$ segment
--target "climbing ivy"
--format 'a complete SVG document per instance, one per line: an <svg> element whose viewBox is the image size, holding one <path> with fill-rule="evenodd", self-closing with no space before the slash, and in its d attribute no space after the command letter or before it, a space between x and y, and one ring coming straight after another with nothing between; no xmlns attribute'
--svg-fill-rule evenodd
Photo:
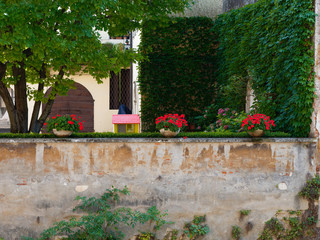
<svg viewBox="0 0 320 240"><path fill-rule="evenodd" d="M142 98L141 103L141 116L143 124L143 130L155 131L155 119L160 116L169 113L185 114L187 118L194 117L201 114L205 107L214 102L216 89L215 72L215 62L216 44L214 34L211 30L213 26L213 22L210 18L200 17L194 17L192 18L173 18L171 23L167 26L163 26L155 28L149 27L154 25L146 21L142 32L140 48L143 54L148 60L144 61L140 63L140 74L139 81Z"/></svg>
<svg viewBox="0 0 320 240"><path fill-rule="evenodd" d="M312 39L314 31L315 15L312 0L261 0L254 4L251 4L239 9L220 15L215 22L214 29L219 38L218 60L218 85L223 86L230 84L228 80L233 76L245 78L249 76L256 98L256 110L270 116L277 124L277 130L289 132L295 136L307 136L310 130L311 116L313 109L314 90L313 59ZM222 101L224 96L216 98ZM212 41L217 40L212 37ZM231 95L229 100L234 97Z"/></svg>

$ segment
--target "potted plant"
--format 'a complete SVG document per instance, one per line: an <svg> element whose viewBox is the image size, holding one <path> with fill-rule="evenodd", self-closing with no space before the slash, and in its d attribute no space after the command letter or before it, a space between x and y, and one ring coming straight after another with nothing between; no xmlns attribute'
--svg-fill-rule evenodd
<svg viewBox="0 0 320 240"><path fill-rule="evenodd" d="M270 131L274 126L275 128L274 120L271 120L269 116L267 116L264 114L255 114L253 115L248 115L248 117L242 121L241 129L242 127L242 129L247 131L249 134L250 135L254 137L258 137L263 136L263 135L265 131Z"/></svg>
<svg viewBox="0 0 320 240"><path fill-rule="evenodd" d="M185 115L183 114L180 115L176 114L170 114L162 116L161 116L157 118L155 122L156 124L156 129L160 130L160 132L163 136L168 137L173 137L177 135L182 127L187 126L188 126L187 121L183 118L185 118Z"/></svg>
<svg viewBox="0 0 320 240"><path fill-rule="evenodd" d="M47 131L49 132L53 132L56 136L63 137L69 136L74 132L78 132L79 130L83 130L83 122L78 120L82 118L80 116L76 117L73 113L73 115L62 115L64 116L57 114L59 115L54 116L50 119L45 122L43 125L47 127Z"/></svg>

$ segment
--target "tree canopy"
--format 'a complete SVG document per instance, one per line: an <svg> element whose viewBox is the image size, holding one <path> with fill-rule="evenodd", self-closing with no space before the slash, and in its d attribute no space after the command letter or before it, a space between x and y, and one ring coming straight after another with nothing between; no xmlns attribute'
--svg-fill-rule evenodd
<svg viewBox="0 0 320 240"><path fill-rule="evenodd" d="M127 35L131 31L141 28L143 22L154 24L164 23L169 19L168 14L182 12L188 5L188 0L69 0L0 0L0 95L4 100L10 118L11 132L39 132L50 112L56 95L65 95L73 84L72 76L76 73L88 73L94 77L98 83L109 75L110 71L119 71L122 67L139 58L139 53L134 50L123 51L119 45L101 45L99 31L106 31L112 36ZM28 98L36 100L29 128L28 124L28 108L27 102ZM48 87L53 87L50 95L46 98L44 91ZM10 97L8 87L13 87L15 98ZM41 103L46 103L46 106L39 117Z"/></svg>

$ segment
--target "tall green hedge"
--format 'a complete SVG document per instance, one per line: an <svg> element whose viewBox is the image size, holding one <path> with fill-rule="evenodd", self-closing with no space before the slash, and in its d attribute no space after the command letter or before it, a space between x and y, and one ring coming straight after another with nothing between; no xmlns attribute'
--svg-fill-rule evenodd
<svg viewBox="0 0 320 240"><path fill-rule="evenodd" d="M142 33L140 48L144 56L149 59L140 63L140 72L139 81L142 98L141 107L141 116L143 124L143 130L153 131L155 128L154 120L159 116L169 113L185 114L187 118L193 117L199 115L204 108L213 103L215 96L216 89L215 72L215 63L216 45L214 33L212 32L213 23L210 18L198 17L192 18L174 18L172 23L167 26L154 29L147 26L152 24L145 23Z"/></svg>
<svg viewBox="0 0 320 240"><path fill-rule="evenodd" d="M224 81L235 75L243 77L250 75L254 91L257 98L257 107L260 112L271 116L277 124L277 130L288 132L295 136L302 137L307 136L310 130L311 116L313 110L314 88L314 81L313 70L314 62L312 44L312 39L314 31L315 16L312 0L261 0L255 3L219 16L215 23L214 30L218 34L219 44L218 57L219 61L218 74L218 85L228 84Z"/></svg>

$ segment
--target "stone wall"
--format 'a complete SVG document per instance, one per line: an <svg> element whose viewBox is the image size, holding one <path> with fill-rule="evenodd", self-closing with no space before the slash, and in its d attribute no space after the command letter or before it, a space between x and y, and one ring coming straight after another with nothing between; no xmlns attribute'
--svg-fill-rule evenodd
<svg viewBox="0 0 320 240"><path fill-rule="evenodd" d="M7 240L19 239L23 236L36 236L54 222L74 216L72 209L77 203L73 200L77 195L96 196L112 186L121 188L127 185L132 194L124 201L125 205L141 210L156 204L161 210L168 210L168 219L176 222L171 228L182 228L184 222L192 220L194 215L206 214L211 231L206 239L230 239L231 225L238 225L243 227L250 221L254 228L244 235L244 239L256 239L263 227L263 223L271 217L280 209L284 210L305 209L308 203L296 196L305 182L308 174L315 174L317 163L316 139L265 139L261 141L254 139L189 139L177 138L175 139L18 139L0 140L0 236ZM250 215L243 220L239 220L240 209L251 209Z"/></svg>

